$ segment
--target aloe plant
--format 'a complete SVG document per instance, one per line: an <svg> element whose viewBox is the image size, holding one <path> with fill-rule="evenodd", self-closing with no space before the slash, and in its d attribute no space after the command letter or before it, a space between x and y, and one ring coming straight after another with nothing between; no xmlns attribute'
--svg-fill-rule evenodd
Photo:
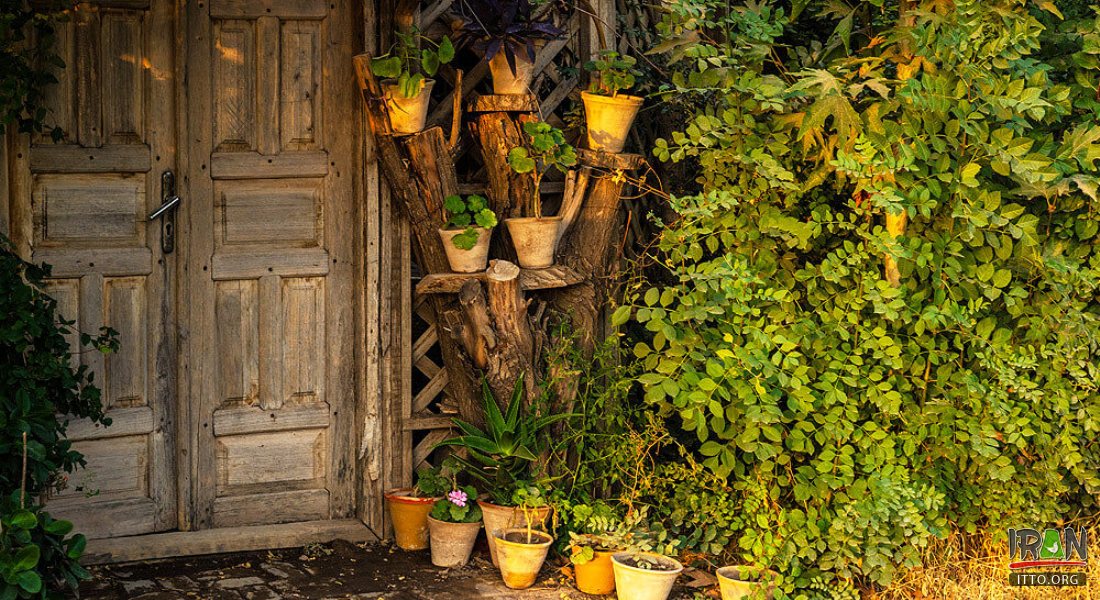
<svg viewBox="0 0 1100 600"><path fill-rule="evenodd" d="M576 416L572 413L541 416L536 413L523 411L523 376L516 383L506 411L502 411L487 384L483 379L483 396L487 423L483 429L460 419L453 419L454 424L463 434L443 441L435 447L447 446L467 450L468 458L456 457L471 476L482 484L497 505L511 505L516 489L529 487L534 465L542 448L540 437L549 425Z"/></svg>

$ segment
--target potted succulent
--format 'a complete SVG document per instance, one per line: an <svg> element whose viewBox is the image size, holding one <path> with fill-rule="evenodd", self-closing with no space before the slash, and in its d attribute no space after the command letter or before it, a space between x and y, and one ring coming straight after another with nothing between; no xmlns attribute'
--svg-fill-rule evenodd
<svg viewBox="0 0 1100 600"><path fill-rule="evenodd" d="M554 25L550 14L538 18L529 0L461 0L457 4L462 23L458 39L460 44L468 44L481 51L489 62L495 94L531 94L531 85L535 75L534 64L537 47L547 41L564 37L565 31Z"/></svg>
<svg viewBox="0 0 1100 600"><path fill-rule="evenodd" d="M553 536L536 528L543 526L545 519L549 512L545 497L537 486L521 486L513 493L513 504L516 510L523 515L524 526L520 527L508 527L496 530L492 537L496 550L498 566L504 583L511 589L525 589L534 584L545 560L550 546L554 540Z"/></svg>
<svg viewBox="0 0 1100 600"><path fill-rule="evenodd" d="M636 58L611 51L602 51L598 59L585 63L585 69L591 72L589 89L580 93L585 109L588 145L590 149L617 153L622 151L631 125L643 103L641 97L620 93L633 87L636 76L642 74L635 68Z"/></svg>
<svg viewBox="0 0 1100 600"><path fill-rule="evenodd" d="M724 600L760 599L772 600L779 577L778 573L761 567L735 565L720 568L716 571L722 598Z"/></svg>
<svg viewBox="0 0 1100 600"><path fill-rule="evenodd" d="M492 228L497 225L497 216L488 206L486 199L480 195L472 194L464 199L457 195L448 196L444 201L446 225L439 231L451 270L460 273L471 273L485 270L488 259L489 245Z"/></svg>
<svg viewBox="0 0 1100 600"><path fill-rule="evenodd" d="M451 486L450 482L443 474L441 469L432 468L418 470L416 487L395 489L384 494L390 513L397 545L404 550L422 550L428 548L428 539L429 531L427 517L433 506Z"/></svg>
<svg viewBox="0 0 1100 600"><path fill-rule="evenodd" d="M526 268L543 268L552 266L562 220L560 216L546 217L542 216L541 183L546 173L553 168L565 173L569 167L577 164L577 156L573 147L567 143L563 132L545 122L533 121L524 124L523 129L528 139L526 145L511 149L507 158L510 167L518 173L531 173L534 180L534 194L526 211L527 217L506 219L505 223L515 248L520 266Z"/></svg>
<svg viewBox="0 0 1100 600"><path fill-rule="evenodd" d="M435 75L440 65L448 63L454 58L455 50L450 38L444 37L438 44L414 31L410 33L396 32L397 40L389 52L372 60L370 67L373 74L383 78L381 85L392 127L395 133L412 134L421 131L425 124L430 96L434 81L431 77Z"/></svg>
<svg viewBox="0 0 1100 600"><path fill-rule="evenodd" d="M487 385L483 382L486 423L485 430L457 419L453 422L463 435L443 441L437 446L448 446L465 450L468 457L455 456L472 478L477 480L487 494L477 502L481 507L493 565L499 565L495 533L517 526L533 528L546 522L551 512L541 488L531 482L533 466L542 447L542 439L549 425L574 416L570 414L543 416L533 412L521 412L523 393L522 376L517 382L506 412L502 412Z"/></svg>
<svg viewBox="0 0 1100 600"><path fill-rule="evenodd" d="M629 551L613 554L612 561L618 600L666 600L670 593L677 578L684 566L676 560L659 554L648 552Z"/></svg>
<svg viewBox="0 0 1100 600"><path fill-rule="evenodd" d="M450 568L465 565L469 558L481 526L482 511L475 501L478 491L472 486L454 487L446 496L435 503L428 518L430 532L431 554L432 563L438 567Z"/></svg>

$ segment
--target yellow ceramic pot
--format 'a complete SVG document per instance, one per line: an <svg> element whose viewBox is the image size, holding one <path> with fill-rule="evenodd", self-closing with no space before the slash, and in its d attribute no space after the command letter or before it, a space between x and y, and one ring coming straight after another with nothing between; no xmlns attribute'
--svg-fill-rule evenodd
<svg viewBox="0 0 1100 600"><path fill-rule="evenodd" d="M522 528L514 528L496 532L495 539L500 572L505 585L512 589L525 589L534 584L548 553L549 546L553 543L553 537L544 532Z"/></svg>
<svg viewBox="0 0 1100 600"><path fill-rule="evenodd" d="M392 520L396 544L403 550L422 550L428 548L429 540L428 516L437 498L415 497L413 488L402 488L387 492L385 496Z"/></svg>
<svg viewBox="0 0 1100 600"><path fill-rule="evenodd" d="M595 550L593 559L582 564L574 564L575 582L578 590L587 594L598 595L604 595L612 593L615 589L615 578L611 556L616 552L603 550ZM574 555L580 550L575 545L573 551Z"/></svg>
<svg viewBox="0 0 1100 600"><path fill-rule="evenodd" d="M418 94L409 98L402 96L395 81L387 80L382 83L382 88L393 131L399 134L412 134L420 132L424 127L426 120L431 92L434 85L434 80L428 79L422 82L421 88Z"/></svg>
<svg viewBox="0 0 1100 600"><path fill-rule="evenodd" d="M623 150L631 125L643 103L642 98L623 94L613 97L583 92L581 94L585 109L588 145L590 149L618 153Z"/></svg>
<svg viewBox="0 0 1100 600"><path fill-rule="evenodd" d="M478 500L478 504L482 508L483 520L493 565L498 567L498 561L496 541L496 534L506 529L517 527L526 527L524 513L520 508L496 505L485 500ZM530 527L544 527L550 513L550 507L542 507L534 509L530 509L526 512L531 520Z"/></svg>

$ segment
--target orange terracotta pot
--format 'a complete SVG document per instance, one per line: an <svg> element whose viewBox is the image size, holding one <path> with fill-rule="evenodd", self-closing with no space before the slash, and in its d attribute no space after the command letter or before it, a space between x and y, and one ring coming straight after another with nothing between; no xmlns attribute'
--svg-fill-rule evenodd
<svg viewBox="0 0 1100 600"><path fill-rule="evenodd" d="M422 550L429 547L429 537L428 516L434 504L439 498L414 497L414 488L402 488L390 491L385 494L393 525L395 540L398 546L404 550Z"/></svg>
<svg viewBox="0 0 1100 600"><path fill-rule="evenodd" d="M611 594L615 589L615 578L611 557L615 551L596 550L594 558L582 564L574 564L575 582L578 590L587 594L598 595L604 595ZM575 555L579 549L576 545L571 549Z"/></svg>

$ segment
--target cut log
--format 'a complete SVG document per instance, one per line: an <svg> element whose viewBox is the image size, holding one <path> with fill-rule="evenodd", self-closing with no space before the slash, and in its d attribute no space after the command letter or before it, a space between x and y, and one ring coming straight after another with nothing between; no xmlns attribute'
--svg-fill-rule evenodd
<svg viewBox="0 0 1100 600"><path fill-rule="evenodd" d="M534 367L534 347L529 316L527 311L529 302L525 298L520 286L519 278L521 270L516 264L502 260L492 260L486 275L489 311L495 328L497 345L490 355L486 378L497 399L508 399L519 377L523 376L526 403L531 403L537 396L539 379Z"/></svg>
<svg viewBox="0 0 1100 600"><path fill-rule="evenodd" d="M379 85L369 68L370 56L362 53L354 58L358 78L366 109L374 152L394 201L405 213L415 240L413 253L422 269L428 272L443 272L450 269L437 230L442 223L441 205L446 194L457 192L457 180L441 128L437 128L406 138L401 146L394 137ZM449 380L448 393L455 402L463 418L475 423L484 422L479 391L470 368L453 334L461 329L462 316L455 299L435 296L430 301L439 335L440 349ZM418 157L417 165L410 171L407 157L410 152ZM430 163L435 169L434 175L428 166L421 163Z"/></svg>

